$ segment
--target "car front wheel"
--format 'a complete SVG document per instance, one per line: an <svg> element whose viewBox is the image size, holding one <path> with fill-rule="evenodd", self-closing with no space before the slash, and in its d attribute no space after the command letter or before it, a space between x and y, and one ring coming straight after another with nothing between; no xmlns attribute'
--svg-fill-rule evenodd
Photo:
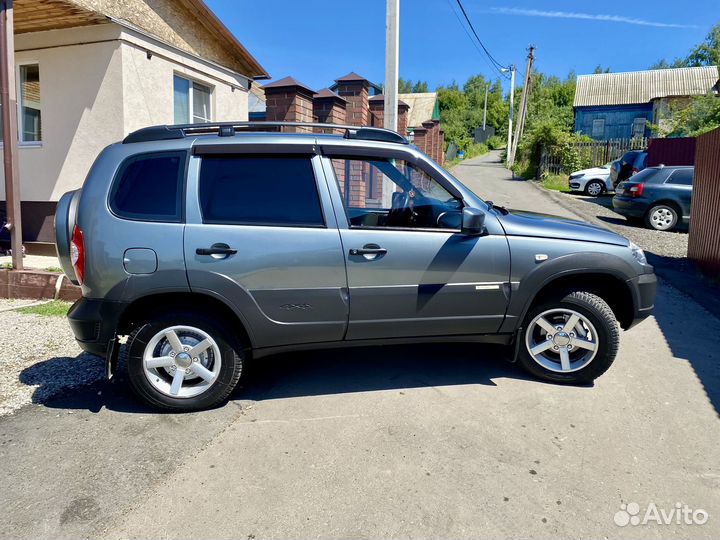
<svg viewBox="0 0 720 540"><path fill-rule="evenodd" d="M142 400L153 407L180 412L211 408L227 399L239 380L243 365L242 348L232 332L219 321L201 314L176 312L157 316L137 326L128 339L125 349L128 378L133 389Z"/></svg>
<svg viewBox="0 0 720 540"><path fill-rule="evenodd" d="M579 384L590 383L609 369L615 358L619 344L619 327L613 311L603 299L593 293L585 291L572 291L557 299L541 302L530 310L524 321L518 357L518 361L526 371L537 377L558 383Z"/></svg>
<svg viewBox="0 0 720 540"><path fill-rule="evenodd" d="M602 183L598 181L592 181L587 184L585 189L585 193L590 196L597 196L601 195L604 191L604 187Z"/></svg>

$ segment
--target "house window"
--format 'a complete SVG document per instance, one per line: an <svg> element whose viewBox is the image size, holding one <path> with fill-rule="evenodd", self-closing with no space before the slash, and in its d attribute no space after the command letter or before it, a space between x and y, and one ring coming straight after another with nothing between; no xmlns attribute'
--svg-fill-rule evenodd
<svg viewBox="0 0 720 540"><path fill-rule="evenodd" d="M20 142L40 142L42 138L41 107L40 91L39 64L25 64L18 67L18 81L17 85L19 98L19 102L18 133ZM2 142L2 119L0 115L0 142Z"/></svg>
<svg viewBox="0 0 720 540"><path fill-rule="evenodd" d="M212 87L207 86L176 75L174 78L174 120L176 124L197 123L203 123L212 121L211 106Z"/></svg>
<svg viewBox="0 0 720 540"><path fill-rule="evenodd" d="M642 138L645 133L646 124L647 122L645 118L640 117L634 119L632 126L632 134L633 138Z"/></svg>
<svg viewBox="0 0 720 540"><path fill-rule="evenodd" d="M605 132L605 119L594 119L592 125L592 137L594 138L599 137L603 137Z"/></svg>

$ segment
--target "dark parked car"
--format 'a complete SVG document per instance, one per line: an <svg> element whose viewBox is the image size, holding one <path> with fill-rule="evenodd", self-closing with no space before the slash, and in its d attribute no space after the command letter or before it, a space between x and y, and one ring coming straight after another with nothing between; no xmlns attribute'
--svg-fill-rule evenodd
<svg viewBox="0 0 720 540"><path fill-rule="evenodd" d="M625 153L621 158L612 163L610 173L610 179L615 187L621 182L627 179L646 168L647 158L648 155L646 151L634 150Z"/></svg>
<svg viewBox="0 0 720 540"><path fill-rule="evenodd" d="M659 166L645 169L628 180L619 184L616 189L616 194L613 199L613 206L615 211L631 219L638 219L643 218L648 227L658 230L671 230L681 222L686 225L689 221L692 192L693 167L667 167Z"/></svg>

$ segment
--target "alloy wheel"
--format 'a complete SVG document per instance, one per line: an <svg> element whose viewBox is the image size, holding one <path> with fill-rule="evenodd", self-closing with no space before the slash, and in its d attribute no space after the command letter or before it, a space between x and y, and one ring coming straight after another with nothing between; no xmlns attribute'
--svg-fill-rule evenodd
<svg viewBox="0 0 720 540"><path fill-rule="evenodd" d="M658 207L650 214L650 222L655 229L662 230L668 230L673 226L676 218L672 210L666 207Z"/></svg>
<svg viewBox="0 0 720 540"><path fill-rule="evenodd" d="M208 390L218 378L222 363L220 350L216 342L207 332L194 327L181 325L166 328L155 334L145 347L143 358L143 368L146 378L155 389L168 396L176 398L188 398L197 396Z"/></svg>
<svg viewBox="0 0 720 540"><path fill-rule="evenodd" d="M536 316L527 327L526 334L526 347L533 360L544 368L554 372L563 373L570 373L584 368L592 361L596 354L599 346L597 333L593 325L588 318L576 311L564 308L557 308L545 311Z"/></svg>

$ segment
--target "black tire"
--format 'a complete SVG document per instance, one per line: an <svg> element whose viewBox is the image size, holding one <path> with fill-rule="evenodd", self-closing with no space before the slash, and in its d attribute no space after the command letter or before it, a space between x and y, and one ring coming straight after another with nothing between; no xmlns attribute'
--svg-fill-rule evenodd
<svg viewBox="0 0 720 540"><path fill-rule="evenodd" d="M589 196L599 196L603 194L606 190L605 186L602 182L595 180L589 182L585 187L585 194ZM595 195L591 194L591 186L598 186L599 191Z"/></svg>
<svg viewBox="0 0 720 540"><path fill-rule="evenodd" d="M243 347L238 337L223 323L204 314L187 311L178 311L154 315L147 321L137 326L129 336L123 352L128 377L131 387L141 400L155 408L178 412L187 412L211 408L227 400L240 379L244 362ZM197 396L189 397L174 397L163 393L152 385L145 374L143 356L148 342L161 331L172 326L187 326L199 329L208 334L216 343L220 351L221 363L217 377L208 388Z"/></svg>
<svg viewBox="0 0 720 540"><path fill-rule="evenodd" d="M647 212L645 216L645 223L648 228L661 231L671 231L677 226L679 219L679 211L673 204L658 204L651 207ZM662 213L660 214L667 217L663 220L662 221L655 219L656 213Z"/></svg>
<svg viewBox="0 0 720 540"><path fill-rule="evenodd" d="M558 383L571 384L589 384L608 370L616 357L619 346L619 327L613 311L602 298L592 293L585 291L576 290L557 297L557 299L543 301L530 309L523 323L523 328L518 338L522 341L519 345L518 362L525 370L534 376L546 380ZM576 312L587 318L595 328L597 335L597 350L593 359L585 366L578 370L565 373L553 371L544 367L533 358L528 349L526 342L528 327L537 316L552 309L568 309Z"/></svg>

